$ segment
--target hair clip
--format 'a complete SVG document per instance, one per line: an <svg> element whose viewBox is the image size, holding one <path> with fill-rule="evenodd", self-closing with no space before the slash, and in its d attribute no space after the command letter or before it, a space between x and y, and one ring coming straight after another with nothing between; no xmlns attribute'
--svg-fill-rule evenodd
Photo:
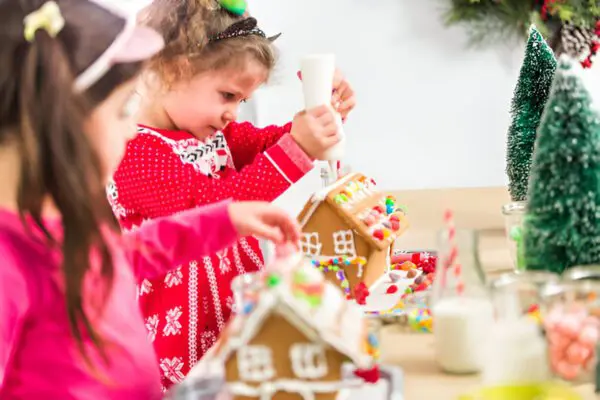
<svg viewBox="0 0 600 400"><path fill-rule="evenodd" d="M246 0L218 0L219 5L233 15L240 16L244 14L247 8L247 4Z"/></svg>
<svg viewBox="0 0 600 400"><path fill-rule="evenodd" d="M52 37L56 37L66 24L58 5L55 1L48 1L38 9L32 12L25 17L23 21L24 25L24 36L27 41L31 43L34 40L36 31L43 28Z"/></svg>
<svg viewBox="0 0 600 400"><path fill-rule="evenodd" d="M210 38L208 42L215 42L221 40L237 37L243 36L256 35L261 37L266 38L266 34L259 28L257 26L257 21L254 17L250 17L245 19L235 22L222 32Z"/></svg>

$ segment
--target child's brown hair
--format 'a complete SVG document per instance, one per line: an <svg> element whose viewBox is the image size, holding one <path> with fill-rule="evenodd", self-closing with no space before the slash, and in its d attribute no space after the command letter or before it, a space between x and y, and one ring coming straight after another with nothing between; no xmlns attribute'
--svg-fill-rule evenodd
<svg viewBox="0 0 600 400"><path fill-rule="evenodd" d="M188 79L201 72L232 67L239 67L249 60L254 60L271 72L276 62L276 55L272 43L273 39L253 34L218 40L210 40L234 24L248 17L248 15L238 16L232 14L218 4L218 0L154 0L140 18L143 23L159 31L165 40L165 48L149 62L149 68L158 74L162 81L168 85L184 79Z"/></svg>
<svg viewBox="0 0 600 400"><path fill-rule="evenodd" d="M84 123L96 106L102 102L120 85L134 78L142 67L141 63L115 64L103 77L83 93L73 91L75 77L91 65L108 47L123 29L125 21L91 2L82 0L55 0L65 21L65 25L57 35L52 35L45 29L37 29L29 41L24 35L24 18L44 5L44 0L0 1L0 146L13 146L17 149L20 160L17 206L22 217L31 217L39 228L44 232L49 243L62 251L66 309L72 333L81 351L86 356L83 343L89 337L108 363L103 342L84 307L84 279L91 267L90 253L95 250L99 259L100 273L106 284L104 294L108 297L115 272L109 247L102 231L102 226L116 226L113 216L106 200L100 158L84 131ZM61 214L63 237L59 240L50 234L43 223L42 208L47 199L51 200Z"/></svg>

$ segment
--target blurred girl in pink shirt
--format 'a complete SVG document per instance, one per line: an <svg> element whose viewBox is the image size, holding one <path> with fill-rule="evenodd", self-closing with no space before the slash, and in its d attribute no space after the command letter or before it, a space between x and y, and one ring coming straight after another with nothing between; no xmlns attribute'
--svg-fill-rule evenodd
<svg viewBox="0 0 600 400"><path fill-rule="evenodd" d="M0 1L0 183L0 380L0 399L79 399L144 400L161 398L158 367L135 296L135 282L166 273L167 268L216 251L234 243L241 236L252 234L281 243L298 240L298 226L285 213L265 203L231 203L227 201L183 212L174 217L151 221L125 237L119 237L104 191L107 180L122 157L128 137L122 132L136 132L131 118L136 110L133 87L142 62L163 48L162 38L155 31L140 27L105 0Z"/></svg>

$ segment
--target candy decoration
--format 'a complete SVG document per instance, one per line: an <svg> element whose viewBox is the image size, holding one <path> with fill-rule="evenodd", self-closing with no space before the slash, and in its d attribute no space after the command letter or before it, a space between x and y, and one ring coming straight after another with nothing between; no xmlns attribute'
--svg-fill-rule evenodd
<svg viewBox="0 0 600 400"><path fill-rule="evenodd" d="M323 276L312 268L302 268L295 272L293 276L292 287L292 292L297 298L305 300L312 308L320 305L322 300L322 295L325 287L324 284L324 280Z"/></svg>
<svg viewBox="0 0 600 400"><path fill-rule="evenodd" d="M408 317L408 321L409 325L414 331L418 332L431 333L432 329L433 318L429 308L424 309L414 309L409 312Z"/></svg>
<svg viewBox="0 0 600 400"><path fill-rule="evenodd" d="M269 274L266 279L266 285L270 288L272 288L276 286L281 282L281 278L279 275L275 274Z"/></svg>
<svg viewBox="0 0 600 400"><path fill-rule="evenodd" d="M360 305L365 305L366 303L366 299L369 295L370 294L368 289L365 283L364 282L360 282L355 286L354 291L354 295L356 302Z"/></svg>
<svg viewBox="0 0 600 400"><path fill-rule="evenodd" d="M526 315L530 318L534 320L537 324L541 325L542 323L542 319L539 307L539 306L540 305L534 304L530 306L526 312Z"/></svg>
<svg viewBox="0 0 600 400"><path fill-rule="evenodd" d="M543 320L548 342L548 348L550 356L550 365L553 372L561 378L570 381L578 380L582 375L591 373L596 366L596 349L600 336L600 322L597 317L590 316L587 310L582 307L571 307L567 309L557 305Z"/></svg>
<svg viewBox="0 0 600 400"><path fill-rule="evenodd" d="M336 278L340 281L340 285L342 288L347 299L351 299L351 292L349 286L349 282L344 272L344 271L339 270L336 274Z"/></svg>
<svg viewBox="0 0 600 400"><path fill-rule="evenodd" d="M219 5L226 10L232 14L237 15L235 16L240 16L244 14L247 8L247 4L245 0L219 0Z"/></svg>
<svg viewBox="0 0 600 400"><path fill-rule="evenodd" d="M375 359L378 359L380 356L379 345L379 341L376 335L372 332L370 332L367 337L366 344L366 353Z"/></svg>
<svg viewBox="0 0 600 400"><path fill-rule="evenodd" d="M373 232L373 237L378 240L383 240L385 236L383 230L379 229L378 229Z"/></svg>
<svg viewBox="0 0 600 400"><path fill-rule="evenodd" d="M398 292L398 287L395 285L391 285L387 288L386 293L387 294L393 294Z"/></svg>
<svg viewBox="0 0 600 400"><path fill-rule="evenodd" d="M375 384L373 383L377 383L380 377L380 373L379 369L377 365L375 365L375 366L369 369L357 369L354 371L354 375L364 380L365 382Z"/></svg>

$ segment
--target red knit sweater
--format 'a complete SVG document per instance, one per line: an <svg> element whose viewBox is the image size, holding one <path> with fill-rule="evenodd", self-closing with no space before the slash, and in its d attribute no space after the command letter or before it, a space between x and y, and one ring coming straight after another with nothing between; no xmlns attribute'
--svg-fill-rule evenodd
<svg viewBox="0 0 600 400"><path fill-rule="evenodd" d="M190 208L231 198L235 200L261 200L272 201L312 168L312 161L288 134L291 124L282 127L270 126L260 130L248 123L230 123L225 130L202 142L185 132L163 130L140 126L137 137L128 144L126 154L107 189L113 210L124 229L134 229L146 220L176 213ZM160 279L146 280L140 283L138 292L150 339L154 343L163 377L162 384L166 388L182 379L189 370L213 344L229 318L232 306L231 281L241 273L255 271L262 267L262 256L256 238L251 237L240 240L236 245L215 255L180 266L174 265L174 270Z"/></svg>

